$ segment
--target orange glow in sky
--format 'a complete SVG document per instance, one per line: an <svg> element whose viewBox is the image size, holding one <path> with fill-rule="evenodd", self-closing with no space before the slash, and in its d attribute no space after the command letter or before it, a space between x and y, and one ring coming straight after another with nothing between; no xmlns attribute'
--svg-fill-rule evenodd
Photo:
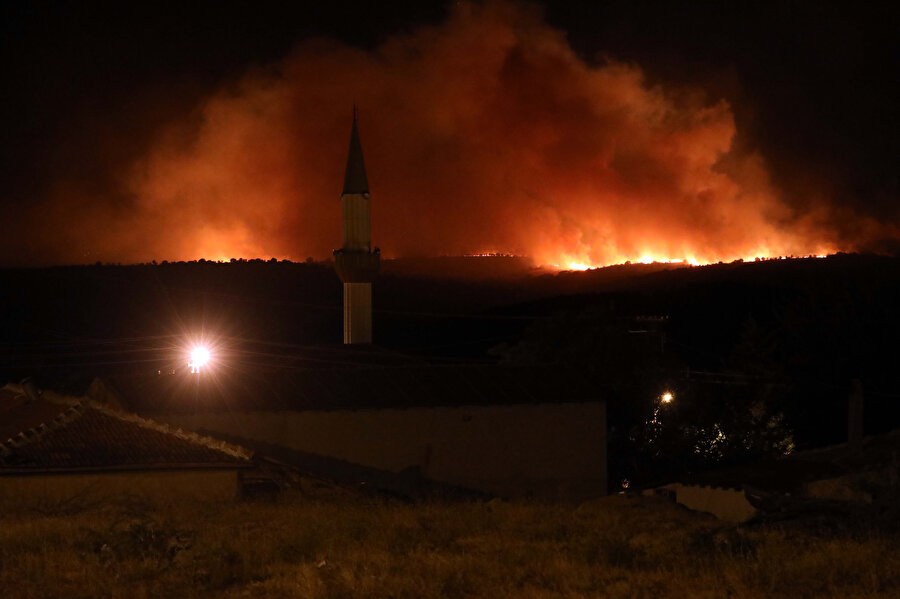
<svg viewBox="0 0 900 599"><path fill-rule="evenodd" d="M279 63L250 71L203 99L193 112L163 131L126 172L117 173L118 188L107 197L61 184L22 229L33 231L34 248L46 248L40 259L59 263L248 258L326 259L341 242L341 192L354 97L359 107L359 127L372 195L372 238L384 257L474 255L488 247L500 253L531 257L536 264L579 270L620 263L680 262L698 264L788 255L826 254L863 248L872 240L900 238L897 227L832 206L827 194L811 185L810 198L788 198L771 178L764 158L741 140L731 103L696 86L650 83L639 64L583 58L571 48L564 34L546 23L538 11L510 2L459 3L446 22L395 35L370 51L322 39L301 44Z"/></svg>

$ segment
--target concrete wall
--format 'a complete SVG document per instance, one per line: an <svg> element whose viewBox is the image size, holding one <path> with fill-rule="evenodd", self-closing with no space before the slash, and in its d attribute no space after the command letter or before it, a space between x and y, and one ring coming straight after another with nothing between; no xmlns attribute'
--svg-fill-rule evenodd
<svg viewBox="0 0 900 599"><path fill-rule="evenodd" d="M292 449L335 458L375 468L396 472L415 467L428 479L505 496L584 497L601 495L606 493L606 416L604 403L587 403L468 407L287 412L211 413L154 417L187 429L202 429L280 445Z"/></svg>
<svg viewBox="0 0 900 599"><path fill-rule="evenodd" d="M69 501L90 503L129 496L136 496L160 503L166 503L184 500L218 501L236 499L238 492L238 474L236 470L194 470L183 471L114 472L102 473L11 475L0 476L0 505L51 505Z"/></svg>
<svg viewBox="0 0 900 599"><path fill-rule="evenodd" d="M856 473L839 477L809 481L804 487L805 496L818 499L824 499L862 503L872 503L873 497L871 492L863 490L877 485L877 480L872 480L870 475L866 477L866 473Z"/></svg>

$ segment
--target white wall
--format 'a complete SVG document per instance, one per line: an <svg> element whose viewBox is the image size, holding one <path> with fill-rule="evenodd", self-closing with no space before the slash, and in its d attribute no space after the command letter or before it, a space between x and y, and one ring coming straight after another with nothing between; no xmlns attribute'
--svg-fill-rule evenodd
<svg viewBox="0 0 900 599"><path fill-rule="evenodd" d="M581 497L601 495L606 493L606 426L605 403L583 403L470 407L284 412L223 412L186 415L154 416L186 429L203 429L284 446L291 449L327 456L379 469L397 472L412 467L419 467L423 475L430 479L507 496Z"/></svg>
<svg viewBox="0 0 900 599"><path fill-rule="evenodd" d="M722 488L698 485L687 485L679 483L672 483L659 488L674 490L676 502L690 509L710 513L722 520L737 522L744 522L756 515L757 511L746 498L746 493L742 490ZM652 491L645 491L645 494L652 494Z"/></svg>

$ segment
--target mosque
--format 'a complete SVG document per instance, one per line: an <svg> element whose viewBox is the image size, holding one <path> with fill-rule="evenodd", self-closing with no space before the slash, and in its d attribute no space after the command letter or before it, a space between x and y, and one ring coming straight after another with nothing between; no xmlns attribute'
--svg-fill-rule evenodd
<svg viewBox="0 0 900 599"><path fill-rule="evenodd" d="M384 350L373 344L373 285L380 266L380 250L371 246L371 199L357 119L354 113L342 192L343 244L334 254L335 269L343 285L343 345L304 349L294 368L197 370L192 373L155 372L97 378L87 391L86 405L100 405L169 427L197 447L208 437L223 440L261 456L271 457L312 476L406 493L431 485L487 496L580 499L607 493L606 405L597 388L576 370L555 365L543 367L461 363L432 363ZM228 455L210 454L226 485L245 464ZM185 436L179 431L195 431L204 437Z"/></svg>

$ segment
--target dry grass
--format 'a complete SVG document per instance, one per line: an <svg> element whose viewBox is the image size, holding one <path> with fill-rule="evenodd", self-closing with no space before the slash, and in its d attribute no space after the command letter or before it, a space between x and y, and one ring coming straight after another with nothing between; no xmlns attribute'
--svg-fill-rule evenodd
<svg viewBox="0 0 900 599"><path fill-rule="evenodd" d="M6 512L0 516L0 598L191 597L261 597L358 598L503 597L718 598L822 597L851 598L900 596L900 539L873 530L826 536L801 528L735 528L656 500L616 496L577 507L496 502L483 503L404 505L372 499L307 500L287 497L276 503L244 503L158 507L123 502L72 513L72 509Z"/></svg>

